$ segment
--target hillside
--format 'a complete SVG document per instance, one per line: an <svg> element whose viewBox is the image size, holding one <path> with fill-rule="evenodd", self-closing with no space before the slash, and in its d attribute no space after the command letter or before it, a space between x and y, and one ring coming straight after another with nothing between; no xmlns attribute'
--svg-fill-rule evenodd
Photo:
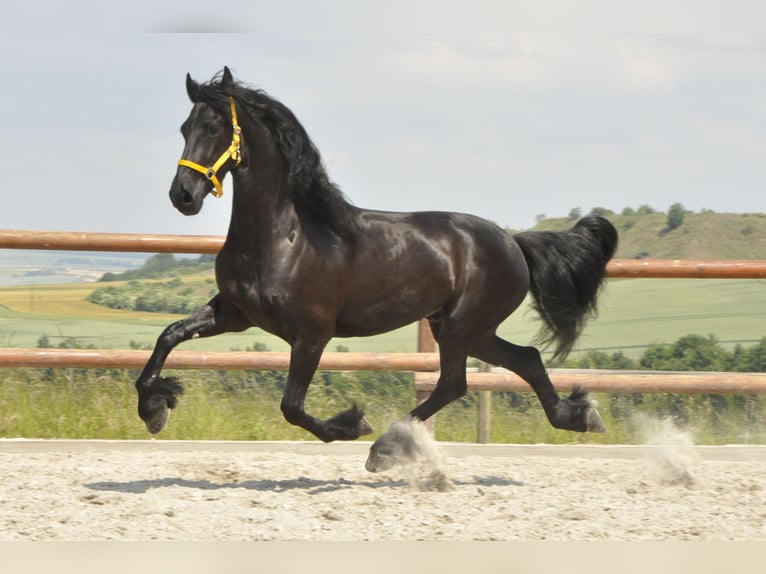
<svg viewBox="0 0 766 574"><path fill-rule="evenodd" d="M604 215L619 229L620 241L616 258L627 259L659 258L664 259L763 259L766 255L766 214L728 214L707 212L703 213L686 213L680 226L672 230L667 229L668 214L664 213L654 213L640 214L632 213L625 215L608 214ZM542 221L533 229L559 231L569 228L574 221L567 218L551 218Z"/></svg>
<svg viewBox="0 0 766 574"><path fill-rule="evenodd" d="M0 287L7 286L40 285L89 282L110 273L114 274L141 266L147 260L147 255L139 253L76 252L41 250L0 249Z"/></svg>

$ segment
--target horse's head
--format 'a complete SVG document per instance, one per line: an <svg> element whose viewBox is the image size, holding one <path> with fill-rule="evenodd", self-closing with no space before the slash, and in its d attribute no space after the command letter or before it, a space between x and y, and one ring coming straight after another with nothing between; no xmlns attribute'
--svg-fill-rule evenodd
<svg viewBox="0 0 766 574"><path fill-rule="evenodd" d="M223 96L224 90L234 82L229 68L225 68L216 94L205 93L200 85L187 74L186 85L188 96L194 105L189 116L180 128L186 144L170 189L170 198L174 206L184 215L194 215L199 212L208 192L218 197L223 193L221 182L226 173L238 165L241 160L240 144L241 132L238 123L236 105L233 98Z"/></svg>

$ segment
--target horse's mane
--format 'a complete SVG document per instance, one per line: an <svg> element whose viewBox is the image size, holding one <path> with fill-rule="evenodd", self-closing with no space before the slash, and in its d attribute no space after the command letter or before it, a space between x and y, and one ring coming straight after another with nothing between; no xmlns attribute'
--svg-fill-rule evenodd
<svg viewBox="0 0 766 574"><path fill-rule="evenodd" d="M323 224L336 234L349 241L353 238L357 229L356 208L347 200L342 192L329 178L318 150L309 137L304 128L289 108L260 89L255 89L235 80L223 81L223 75L221 71L208 83L198 85L199 100L205 102L226 118L230 115L228 96L233 97L238 107L254 117L267 128L288 166L288 187L300 216L303 209L317 224ZM246 146L247 134L243 131L243 139Z"/></svg>

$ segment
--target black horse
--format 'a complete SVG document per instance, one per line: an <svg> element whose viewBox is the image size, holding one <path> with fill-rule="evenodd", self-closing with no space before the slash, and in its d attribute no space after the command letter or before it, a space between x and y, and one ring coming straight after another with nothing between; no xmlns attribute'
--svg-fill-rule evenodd
<svg viewBox="0 0 766 574"><path fill-rule="evenodd" d="M496 327L520 305L529 289L542 320L543 344L555 343L555 358L563 358L571 350L587 318L594 313L607 262L616 250L617 232L610 222L600 217L585 217L567 232L528 232L511 235L488 221L470 215L441 212L392 213L362 209L350 204L328 177L318 151L290 109L266 94L235 81L227 67L209 83L199 84L186 75L186 88L193 107L181 129L186 145L170 190L171 203L184 215L197 215L209 193L221 194L220 180L230 171L233 179L233 205L228 235L215 263L218 294L194 314L165 328L137 382L139 414L151 434L162 430L182 388L175 379L159 377L168 353L183 340L258 327L285 340L291 347L289 374L281 405L286 420L309 431L323 441L351 440L373 431L356 405L324 421L304 411L304 399L324 349L332 337L372 336L427 318L440 350L440 378L430 397L408 414L423 421L466 392L466 360L468 355L515 372L532 385L553 427L583 432L604 430L602 421L584 391L576 388L568 398L560 398L551 383L537 348L514 345L496 336ZM385 433L373 444L367 466L371 470L384 469L388 442Z"/></svg>

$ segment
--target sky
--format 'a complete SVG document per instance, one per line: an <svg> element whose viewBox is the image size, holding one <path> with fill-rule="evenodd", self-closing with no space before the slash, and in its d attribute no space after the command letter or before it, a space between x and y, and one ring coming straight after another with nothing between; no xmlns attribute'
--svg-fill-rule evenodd
<svg viewBox="0 0 766 574"><path fill-rule="evenodd" d="M586 212L597 206L615 211L647 205L664 212L675 202L692 211L766 212L766 33L766 9L751 3L679 2L551 2L392 0L387 2L230 0L224 3L133 0L123 5L75 0L71 2L13 3L3 10L7 29L0 40L2 83L0 94L0 165L6 197L0 208L0 228L224 235L228 226L232 190L227 180L223 199L209 197L198 216L183 216L172 207L167 194L184 143L178 129L192 107L183 87L186 73L203 82L227 65L238 79L265 90L292 109L320 150L330 176L356 206L395 211L441 210L473 213L515 230L532 227L539 216L563 217L576 207Z"/></svg>

